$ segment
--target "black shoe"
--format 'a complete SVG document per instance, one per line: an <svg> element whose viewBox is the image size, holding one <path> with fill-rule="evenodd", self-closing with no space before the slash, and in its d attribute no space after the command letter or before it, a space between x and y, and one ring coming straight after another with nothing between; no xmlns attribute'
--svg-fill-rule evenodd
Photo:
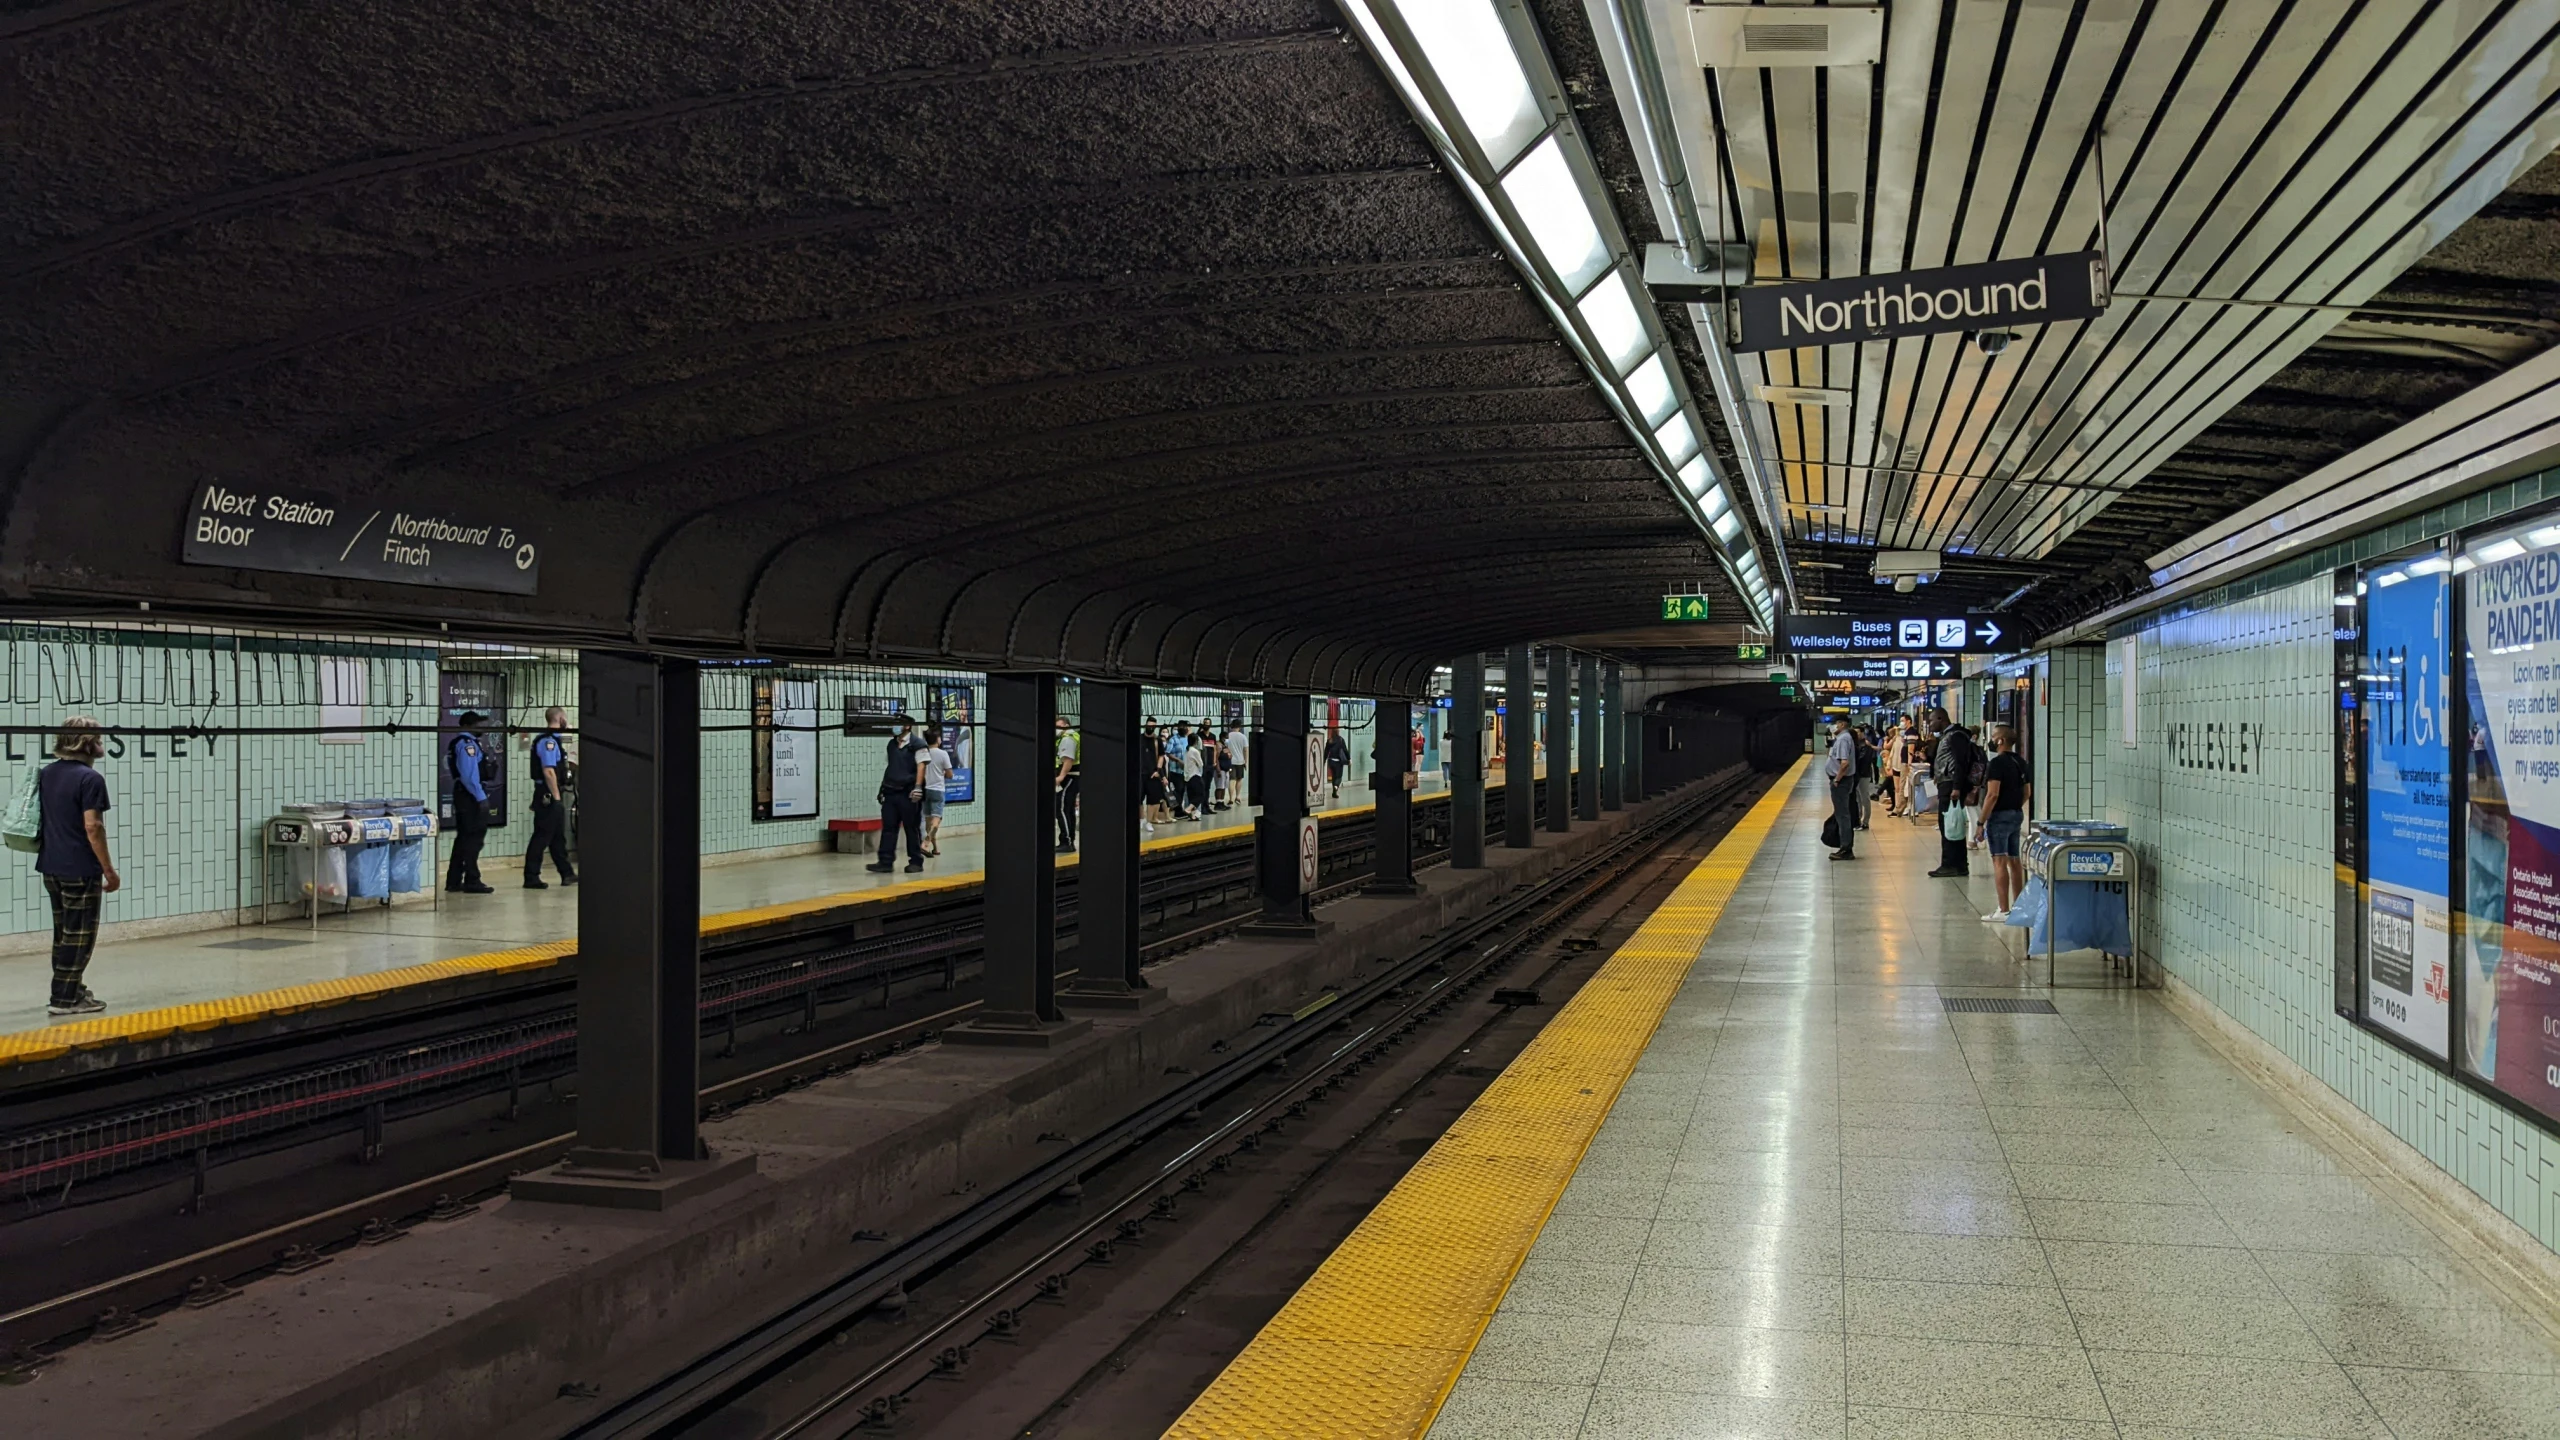
<svg viewBox="0 0 2560 1440"><path fill-rule="evenodd" d="M479 881L475 881L465 884L462 888L462 892L470 894L488 894L495 893L495 888Z"/></svg>
<svg viewBox="0 0 2560 1440"><path fill-rule="evenodd" d="M911 862L904 867L906 872L911 873L922 872L927 868L921 860Z"/></svg>
<svg viewBox="0 0 2560 1440"><path fill-rule="evenodd" d="M1062 854L1074 853L1076 848L1073 844L1063 842L1054 846L1054 852Z"/></svg>
<svg viewBox="0 0 2560 1440"><path fill-rule="evenodd" d="M547 883L537 878L528 878L524 883L524 888L531 890L544 890L550 888Z"/></svg>
<svg viewBox="0 0 2560 1440"><path fill-rule="evenodd" d="M579 883L578 878L575 874L563 874L558 883L564 887L573 887Z"/></svg>
<svg viewBox="0 0 2560 1440"><path fill-rule="evenodd" d="M1851 850L1843 849L1831 853L1828 858L1834 861L1853 860L1857 858Z"/></svg>
<svg viewBox="0 0 2560 1440"><path fill-rule="evenodd" d="M894 862L890 863L879 863L869 864L863 867L867 871L878 873L889 873L895 869Z"/></svg>
<svg viewBox="0 0 2560 1440"><path fill-rule="evenodd" d="M1928 878L1963 878L1969 876L1969 871L1965 869L1958 869L1938 868L1928 872Z"/></svg>
<svg viewBox="0 0 2560 1440"><path fill-rule="evenodd" d="M104 1002L83 986L76 997L68 1001L57 999L48 1005L48 1014L55 1017L103 1012L107 1008Z"/></svg>

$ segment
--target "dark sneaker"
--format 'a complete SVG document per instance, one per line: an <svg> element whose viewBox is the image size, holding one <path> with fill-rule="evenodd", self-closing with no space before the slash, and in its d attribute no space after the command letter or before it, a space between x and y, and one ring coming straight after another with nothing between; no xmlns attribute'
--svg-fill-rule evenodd
<svg viewBox="0 0 2560 1440"><path fill-rule="evenodd" d="M564 887L573 887L579 883L579 878L574 874L566 874L561 877L558 883Z"/></svg>
<svg viewBox="0 0 2560 1440"><path fill-rule="evenodd" d="M56 1000L49 1004L48 1013L53 1016L67 1016L102 1012L107 1008L105 1003L84 987L77 998L69 1001Z"/></svg>
<svg viewBox="0 0 2560 1440"><path fill-rule="evenodd" d="M550 888L547 883L539 879L527 879L524 883L524 888L532 890L542 890Z"/></svg>
<svg viewBox="0 0 2560 1440"><path fill-rule="evenodd" d="M495 887L476 881L467 883L462 888L463 893L474 894L488 894L495 893Z"/></svg>
<svg viewBox="0 0 2560 1440"><path fill-rule="evenodd" d="M910 863L904 867L907 873L923 872L927 867L920 861Z"/></svg>
<svg viewBox="0 0 2560 1440"><path fill-rule="evenodd" d="M889 873L895 869L894 863L873 863L862 867L867 871L877 873Z"/></svg>
<svg viewBox="0 0 2560 1440"><path fill-rule="evenodd" d="M1852 851L1845 849L1831 852L1828 858L1835 861L1852 860L1857 858Z"/></svg>

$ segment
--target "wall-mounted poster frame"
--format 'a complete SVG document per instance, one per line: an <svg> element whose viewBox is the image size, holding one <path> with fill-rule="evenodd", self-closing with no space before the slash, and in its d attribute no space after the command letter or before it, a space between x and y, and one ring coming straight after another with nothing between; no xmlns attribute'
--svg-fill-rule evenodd
<svg viewBox="0 0 2560 1440"><path fill-rule="evenodd" d="M753 681L751 741L753 819L757 822L816 818L820 808L820 768L817 681L785 675L759 674Z"/></svg>
<svg viewBox="0 0 2560 1440"><path fill-rule="evenodd" d="M2560 1134L2560 512L2545 510L2337 572L2339 723L2335 731L2339 900L2338 1005L2351 1021L2547 1129ZM2431 659L2435 629L2444 633L2443 689L2403 679ZM2437 793L2448 821L2442 845L2411 846ZM2448 897L2440 977L2423 895ZM2443 589L2442 619L2421 627L2413 619L2432 602L2431 586ZM2441 762L2441 784L2429 788L2423 770Z"/></svg>
<svg viewBox="0 0 2560 1440"><path fill-rule="evenodd" d="M931 685L927 695L927 723L941 749L951 757L952 769L945 781L945 804L966 804L974 801L974 764L975 752L974 687L965 684L951 685Z"/></svg>

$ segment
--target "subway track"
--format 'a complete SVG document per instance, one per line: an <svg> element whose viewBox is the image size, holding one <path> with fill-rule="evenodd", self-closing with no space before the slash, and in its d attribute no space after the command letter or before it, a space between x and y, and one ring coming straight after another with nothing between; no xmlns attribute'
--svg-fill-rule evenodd
<svg viewBox="0 0 2560 1440"><path fill-rule="evenodd" d="M62 1349L158 1312L466 1208L502 1191L511 1175L552 1163L571 1143L575 1054L574 965L566 963L540 980L384 1017L333 1023L208 1054L72 1076L8 1093L11 1128L0 1140L0 1382L38 1369ZM857 918L705 947L701 996L705 1119L902 1050L975 1009L981 899L974 888L866 907ZM1254 914L1250 831L1149 858L1142 875L1143 959L1155 964L1227 934ZM1374 865L1372 818L1363 813L1326 821L1319 900L1357 889ZM1412 807L1418 864L1445 858L1447 800L1433 796ZM1061 960L1073 975L1073 870L1061 874ZM1501 821L1501 791L1488 794L1489 825Z"/></svg>
<svg viewBox="0 0 2560 1440"><path fill-rule="evenodd" d="M1115 1437L1158 1433L1312 1270L1761 793L1767 777L1744 771L1723 775L1649 828L1436 938L1331 1003L1226 1042L1228 1059L953 1216L912 1236L880 1236L881 1256L569 1431L583 1440L662 1435L708 1440L874 1435Z"/></svg>

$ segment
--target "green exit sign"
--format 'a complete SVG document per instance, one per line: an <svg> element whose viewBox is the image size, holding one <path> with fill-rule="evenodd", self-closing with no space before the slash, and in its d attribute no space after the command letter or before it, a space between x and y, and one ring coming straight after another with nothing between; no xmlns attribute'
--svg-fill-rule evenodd
<svg viewBox="0 0 2560 1440"><path fill-rule="evenodd" d="M1768 675L1771 683L1783 686L1793 683L1793 676L1785 671L1773 671Z"/></svg>
<svg viewBox="0 0 2560 1440"><path fill-rule="evenodd" d="M1794 700L1798 697L1794 687L1790 685L1778 687L1781 700Z"/></svg>
<svg viewBox="0 0 2560 1440"><path fill-rule="evenodd" d="M1739 662L1762 661L1767 660L1769 647L1765 644L1742 644L1737 646Z"/></svg>
<svg viewBox="0 0 2560 1440"><path fill-rule="evenodd" d="M1709 619L1709 598L1701 594L1667 595L1662 596L1661 619L1665 621L1705 621Z"/></svg>

